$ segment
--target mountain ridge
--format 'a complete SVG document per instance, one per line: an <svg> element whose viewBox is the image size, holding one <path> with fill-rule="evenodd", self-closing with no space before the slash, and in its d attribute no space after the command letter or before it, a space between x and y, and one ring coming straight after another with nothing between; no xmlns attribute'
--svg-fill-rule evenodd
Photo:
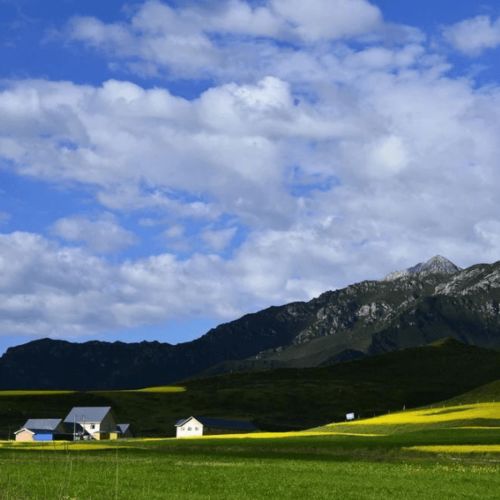
<svg viewBox="0 0 500 500"><path fill-rule="evenodd" d="M384 281L390 281L411 275L440 274L450 275L460 271L462 269L446 258L440 255L436 255L425 262L419 263L407 269L393 272L384 277Z"/></svg>
<svg viewBox="0 0 500 500"><path fill-rule="evenodd" d="M220 325L193 341L175 345L157 342L142 342L133 344L92 341L82 344L46 339L11 348L0 358L0 388L8 389L29 388L114 389L166 384L201 374L222 373L226 371L257 370L280 367L296 368L327 365L358 358L427 344L444 337L451 337L464 343L495 349L500 349L500 263L475 265L462 270L446 259L438 256L414 267L414 271L390 280L364 281L338 290L326 292L308 302L297 302L268 308Z"/></svg>

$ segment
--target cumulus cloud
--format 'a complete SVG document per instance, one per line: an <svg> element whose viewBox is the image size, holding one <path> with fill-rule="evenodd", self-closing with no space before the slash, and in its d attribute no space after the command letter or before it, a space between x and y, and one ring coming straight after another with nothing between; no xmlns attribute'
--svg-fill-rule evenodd
<svg viewBox="0 0 500 500"><path fill-rule="evenodd" d="M444 28L443 33L445 40L456 49L469 56L479 56L484 50L496 48L500 45L500 17L495 20L488 16L481 15L473 18L467 19Z"/></svg>
<svg viewBox="0 0 500 500"><path fill-rule="evenodd" d="M304 40L312 41L324 39L338 39L346 37L352 37L373 31L382 25L382 15L379 9L368 1L362 0L310 0L306 2L299 0L271 0L272 9Z"/></svg>
<svg viewBox="0 0 500 500"><path fill-rule="evenodd" d="M58 82L34 81L13 82L0 95L0 111L3 117L0 133L0 154L14 166L17 172L54 181L66 180L98 187L100 201L112 209L151 207L185 216L212 218L221 212L235 213L246 222L269 224L281 224L292 216L297 204L286 192L282 178L286 165L284 153L287 138L298 137L305 141L316 137L322 141L338 133L338 127L324 118L318 121L316 112L308 105L295 105L288 85L276 78L266 78L255 85L238 86L231 84L209 90L196 100L190 101L173 96L165 89L146 90L128 82L109 81L97 88Z"/></svg>
<svg viewBox="0 0 500 500"><path fill-rule="evenodd" d="M94 17L74 17L67 26L64 35L68 39L102 51L112 58L113 68L119 64L131 71L145 75L160 74L174 77L213 76L220 77L241 75L250 63L270 64L275 40L298 44L347 39L367 34L381 33L384 26L381 12L376 6L366 0L312 0L306 3L295 0L271 0L259 6L253 6L248 2L240 0L230 0L209 5L192 3L176 8L157 0L149 0L142 4L125 23L105 23ZM414 37L414 33L400 28L398 38ZM397 29L387 27L387 37L395 36Z"/></svg>
<svg viewBox="0 0 500 500"><path fill-rule="evenodd" d="M231 242L235 235L237 231L237 227L232 227L230 228L220 229L216 229L208 228L203 231L202 235L202 239L207 246L213 251L220 252L224 250Z"/></svg>
<svg viewBox="0 0 500 500"><path fill-rule="evenodd" d="M97 253L112 253L125 248L135 243L136 239L133 233L122 228L117 222L115 218L112 214L104 214L101 216L93 219L80 215L61 218L54 223L52 227L52 233L69 242L84 243L88 248Z"/></svg>

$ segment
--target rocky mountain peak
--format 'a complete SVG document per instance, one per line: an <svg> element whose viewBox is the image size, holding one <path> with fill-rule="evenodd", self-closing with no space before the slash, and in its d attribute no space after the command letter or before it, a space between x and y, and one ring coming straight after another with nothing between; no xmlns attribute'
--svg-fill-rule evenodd
<svg viewBox="0 0 500 500"><path fill-rule="evenodd" d="M397 271L389 274L384 278L384 281L392 281L399 278L415 275L444 274L450 275L462 270L448 259L440 255L436 255L427 261L401 271Z"/></svg>

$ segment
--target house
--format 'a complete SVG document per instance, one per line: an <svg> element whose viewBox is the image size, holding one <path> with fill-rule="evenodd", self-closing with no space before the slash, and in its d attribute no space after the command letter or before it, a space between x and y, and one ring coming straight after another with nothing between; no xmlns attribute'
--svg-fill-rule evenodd
<svg viewBox="0 0 500 500"><path fill-rule="evenodd" d="M64 436L64 427L61 419L50 418L52 419L28 419L24 425L19 430L14 433L16 441L51 441Z"/></svg>
<svg viewBox="0 0 500 500"><path fill-rule="evenodd" d="M207 435L243 433L249 433L257 430L255 426L250 422L246 421L232 420L193 416L190 417L177 421L175 425L177 438L188 437L193 437Z"/></svg>
<svg viewBox="0 0 500 500"><path fill-rule="evenodd" d="M115 439L118 437L117 426L111 407L74 407L64 419L64 423L71 431L75 440L84 439L93 439L98 440L114 438Z"/></svg>

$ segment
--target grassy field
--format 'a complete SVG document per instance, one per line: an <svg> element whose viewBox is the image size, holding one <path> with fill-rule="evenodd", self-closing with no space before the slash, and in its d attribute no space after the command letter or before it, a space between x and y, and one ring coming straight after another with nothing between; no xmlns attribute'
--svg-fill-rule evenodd
<svg viewBox="0 0 500 500"><path fill-rule="evenodd" d="M496 499L500 492L500 454L498 447L499 432L464 430L454 431L453 440L462 445L429 445L424 443L447 443L450 439L449 430L385 436L313 435L274 438L270 436L253 439L243 438L172 440L137 440L109 443L7 446L0 447L0 499L24 499L179 498L193 499L326 498L368 499L394 498L425 499L459 498ZM420 449L424 446L434 446L432 450Z"/></svg>
<svg viewBox="0 0 500 500"><path fill-rule="evenodd" d="M472 394L465 394L462 399L422 409L393 413L372 419L344 424L335 424L307 432L246 434L179 440L168 438L122 440L112 442L0 443L0 498L17 500L30 499L212 499L308 498L315 499L339 498L346 499L499 499L500 492L500 403L491 401L498 395L495 383L475 392L476 403L468 403Z"/></svg>

